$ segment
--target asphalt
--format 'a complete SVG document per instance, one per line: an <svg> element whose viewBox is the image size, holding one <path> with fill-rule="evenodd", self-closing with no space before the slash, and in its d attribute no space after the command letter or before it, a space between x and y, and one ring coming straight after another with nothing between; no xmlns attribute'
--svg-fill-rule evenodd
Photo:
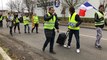
<svg viewBox="0 0 107 60"><path fill-rule="evenodd" d="M55 59L62 60L106 60L107 58L107 45L106 47L107 43L106 45L107 41L107 32L105 31L103 31L103 37L101 42L102 44L103 49L101 50L99 50L94 47L96 32L94 28L89 29L83 28L80 29L80 33L81 47L81 53L77 54L76 52L75 39L76 38L71 39L74 41L72 41L72 45L71 49L68 49L58 45L56 42L54 46L54 50L55 50L57 54L54 55L49 53L49 47L47 47L45 52L42 52L42 49L41 51L44 42L45 40L44 32L43 30L43 26L41 23L39 27L39 32L38 34L34 33L36 32L28 34L24 34L24 31L23 24L21 24L21 34L16 33L15 32L13 37L20 41L22 41L30 46L32 46L32 47L37 49L41 52L44 54L47 54L55 58ZM0 33L1 31L4 35L5 34L9 35L8 31L9 29L4 26L4 28L0 29ZM65 32L67 31L67 27L65 26L60 26L60 33ZM56 37L55 41L57 38L59 33L56 33ZM66 40L65 45L67 42Z"/></svg>

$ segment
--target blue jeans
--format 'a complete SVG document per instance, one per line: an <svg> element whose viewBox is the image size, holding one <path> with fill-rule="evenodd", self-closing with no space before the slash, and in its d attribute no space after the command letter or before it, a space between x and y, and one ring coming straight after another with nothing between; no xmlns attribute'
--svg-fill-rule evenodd
<svg viewBox="0 0 107 60"><path fill-rule="evenodd" d="M26 30L28 26L28 33L30 33L30 29L29 24L25 24L27 25L24 25L24 31L26 34Z"/></svg>

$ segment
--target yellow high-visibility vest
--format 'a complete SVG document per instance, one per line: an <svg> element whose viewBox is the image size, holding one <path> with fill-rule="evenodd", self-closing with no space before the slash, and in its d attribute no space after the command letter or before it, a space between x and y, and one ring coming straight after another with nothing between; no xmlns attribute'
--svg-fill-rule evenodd
<svg viewBox="0 0 107 60"><path fill-rule="evenodd" d="M104 19L99 22L95 22L95 25L104 25ZM101 13L99 12L95 12L97 13L99 18L104 18L104 15Z"/></svg>
<svg viewBox="0 0 107 60"><path fill-rule="evenodd" d="M0 20L1 22L3 18L3 17L1 15Z"/></svg>
<svg viewBox="0 0 107 60"><path fill-rule="evenodd" d="M23 21L24 25L29 24L29 21L26 16L23 16Z"/></svg>
<svg viewBox="0 0 107 60"><path fill-rule="evenodd" d="M76 25L77 24L77 20L76 22L75 18L77 14L75 11L71 17L69 17L69 23L71 23ZM73 27L69 25L68 28L72 30L79 30L80 29L79 25L78 27Z"/></svg>
<svg viewBox="0 0 107 60"><path fill-rule="evenodd" d="M35 25L37 23L38 25L39 21L38 16L33 16L34 21L33 21Z"/></svg>
<svg viewBox="0 0 107 60"><path fill-rule="evenodd" d="M20 22L18 18L17 17L15 23L19 23Z"/></svg>
<svg viewBox="0 0 107 60"><path fill-rule="evenodd" d="M53 18L52 17L49 21L45 21L44 24L44 29L50 29L51 30L55 28L55 24L56 18L54 15ZM49 12L48 15L49 16L51 16Z"/></svg>

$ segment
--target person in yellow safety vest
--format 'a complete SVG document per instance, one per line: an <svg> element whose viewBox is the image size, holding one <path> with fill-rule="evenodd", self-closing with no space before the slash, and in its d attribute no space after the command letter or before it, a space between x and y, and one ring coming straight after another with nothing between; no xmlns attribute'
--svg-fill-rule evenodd
<svg viewBox="0 0 107 60"><path fill-rule="evenodd" d="M68 44L65 44L64 47L71 48L71 44L73 33L75 35L76 41L76 52L79 53L80 53L80 38L79 33L80 27L79 26L82 22L79 16L75 11L75 9L72 5L69 9L70 13L70 16L68 21L68 25L69 35Z"/></svg>
<svg viewBox="0 0 107 60"><path fill-rule="evenodd" d="M23 19L24 27L24 32L27 33L26 30L27 26L28 28L28 33L30 33L30 29L29 25L30 19L28 15L24 16L23 15Z"/></svg>
<svg viewBox="0 0 107 60"><path fill-rule="evenodd" d="M1 13L0 14L0 27L3 27L3 17Z"/></svg>
<svg viewBox="0 0 107 60"><path fill-rule="evenodd" d="M13 25L14 15L11 13L7 14L9 15L8 18L8 25L10 29L9 33L10 33L11 36L13 36L12 31Z"/></svg>
<svg viewBox="0 0 107 60"><path fill-rule="evenodd" d="M101 49L102 49L100 42L102 37L102 30L104 27L104 5L100 5L99 7L99 11L96 12L94 17L95 19L95 25L97 33L96 37L95 46L96 48Z"/></svg>
<svg viewBox="0 0 107 60"><path fill-rule="evenodd" d="M18 29L19 35L21 33L20 30L20 22L18 18L18 14L15 14L14 17L14 33L16 33L16 26Z"/></svg>
<svg viewBox="0 0 107 60"><path fill-rule="evenodd" d="M44 17L44 22L45 20L44 25L44 31L46 39L46 40L43 46L42 50L45 51L45 49L50 42L50 50L49 48L50 51L49 52L53 54L56 54L53 49L55 36L55 29L56 27L58 33L59 31L59 29L58 24L59 26L57 19L56 20L56 15L54 11L54 9L55 8L51 7L50 6L49 11Z"/></svg>
<svg viewBox="0 0 107 60"><path fill-rule="evenodd" d="M33 31L35 28L36 26L36 33L38 33L38 31L39 19L37 15L35 13L33 16L33 22L32 22L34 25L34 27L33 27L31 32L33 33Z"/></svg>

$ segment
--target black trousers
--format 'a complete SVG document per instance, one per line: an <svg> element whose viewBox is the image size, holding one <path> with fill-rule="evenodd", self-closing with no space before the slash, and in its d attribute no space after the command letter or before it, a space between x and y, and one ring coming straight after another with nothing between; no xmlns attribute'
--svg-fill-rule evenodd
<svg viewBox="0 0 107 60"><path fill-rule="evenodd" d="M76 48L79 49L80 47L80 39L79 34L79 30L70 30L69 34L68 45L69 46L70 46L72 39L73 33L75 35L76 41Z"/></svg>
<svg viewBox="0 0 107 60"><path fill-rule="evenodd" d="M12 27L11 25L10 30L10 34L13 35L12 32L13 25Z"/></svg>
<svg viewBox="0 0 107 60"><path fill-rule="evenodd" d="M28 27L28 33L30 33L30 29L29 24L25 24L27 25L24 25L24 31L26 34L26 30Z"/></svg>
<svg viewBox="0 0 107 60"><path fill-rule="evenodd" d="M37 25L36 23L32 29L32 33L35 28L36 26L36 33L38 33L38 23Z"/></svg>
<svg viewBox="0 0 107 60"><path fill-rule="evenodd" d="M55 30L51 30L45 29L44 31L46 39L45 44L44 42L43 49L44 47L45 49L50 42L50 52L54 51L53 50L54 43L55 35Z"/></svg>
<svg viewBox="0 0 107 60"><path fill-rule="evenodd" d="M16 32L16 28L17 26L19 33L20 31L20 23L15 23L14 26L14 32Z"/></svg>
<svg viewBox="0 0 107 60"><path fill-rule="evenodd" d="M3 21L0 21L0 27L3 27Z"/></svg>

